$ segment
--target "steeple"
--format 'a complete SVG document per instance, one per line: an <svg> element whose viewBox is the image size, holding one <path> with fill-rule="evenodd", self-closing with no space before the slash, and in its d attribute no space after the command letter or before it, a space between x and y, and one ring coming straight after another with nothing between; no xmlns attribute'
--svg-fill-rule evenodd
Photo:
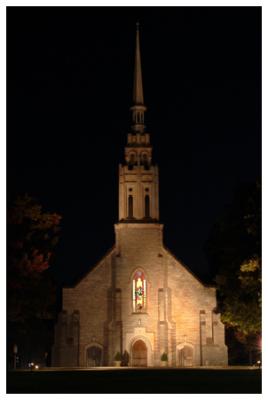
<svg viewBox="0 0 268 400"><path fill-rule="evenodd" d="M119 223L141 223L145 224L152 223L158 223L159 219L158 172L158 167L152 162L152 147L150 141L150 134L145 132L144 117L144 113L147 109L144 105L142 79L139 34L139 24L137 24L136 35L136 45L134 75L133 100L134 104L131 108L133 121L132 130L127 137L127 144L125 148L125 159L124 163L119 165Z"/></svg>
<svg viewBox="0 0 268 400"><path fill-rule="evenodd" d="M134 73L133 96L133 105L130 110L132 111L132 131L138 133L143 133L145 129L144 120L144 113L146 110L146 106L145 108L144 103L142 78L140 47L139 28L139 24L137 21L136 26L136 41L135 62Z"/></svg>
<svg viewBox="0 0 268 400"><path fill-rule="evenodd" d="M135 60L134 75L133 96L133 101L134 105L143 105L144 101L143 96L142 73L141 66L140 45L139 34L139 24L137 21L136 26L136 43Z"/></svg>

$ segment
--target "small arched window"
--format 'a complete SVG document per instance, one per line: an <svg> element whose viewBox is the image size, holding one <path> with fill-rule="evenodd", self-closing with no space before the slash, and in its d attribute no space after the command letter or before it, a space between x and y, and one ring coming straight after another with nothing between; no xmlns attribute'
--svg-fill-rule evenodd
<svg viewBox="0 0 268 400"><path fill-rule="evenodd" d="M133 197L134 196L130 195L128 197L128 218L133 218Z"/></svg>
<svg viewBox="0 0 268 400"><path fill-rule="evenodd" d="M144 312L146 311L147 303L147 283L143 271L139 270L137 270L134 275L133 277L132 286L132 302L133 312Z"/></svg>
<svg viewBox="0 0 268 400"><path fill-rule="evenodd" d="M145 216L146 218L150 218L150 198L148 194L146 194L145 197Z"/></svg>

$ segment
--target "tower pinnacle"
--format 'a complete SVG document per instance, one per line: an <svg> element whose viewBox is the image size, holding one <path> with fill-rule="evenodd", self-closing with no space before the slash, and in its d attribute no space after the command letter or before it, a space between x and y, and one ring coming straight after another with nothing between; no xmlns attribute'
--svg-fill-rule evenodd
<svg viewBox="0 0 268 400"><path fill-rule="evenodd" d="M145 128L144 123L144 112L146 111L146 107L144 105L143 89L142 78L141 59L140 50L140 43L139 32L140 34L139 26L140 26L138 21L136 24L136 44L135 59L134 74L133 97L133 106L131 107L132 115L132 130L135 132L143 133Z"/></svg>
<svg viewBox="0 0 268 400"><path fill-rule="evenodd" d="M136 43L133 92L133 105L130 109L132 113L132 122L131 131L127 136L127 144L125 148L125 162L119 165L119 222L128 224L132 223L147 224L152 223L156 224L159 220L159 198L158 175L158 167L152 161L152 147L150 143L150 134L145 131L144 118L144 114L146 110L143 97L142 76L139 37L139 22L136 25Z"/></svg>

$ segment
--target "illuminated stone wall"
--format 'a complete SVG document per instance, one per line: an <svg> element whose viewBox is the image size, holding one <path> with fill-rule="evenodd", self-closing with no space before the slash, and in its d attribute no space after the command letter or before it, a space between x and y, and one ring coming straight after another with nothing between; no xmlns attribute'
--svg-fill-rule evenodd
<svg viewBox="0 0 268 400"><path fill-rule="evenodd" d="M113 365L114 357L117 351L121 352L128 351L132 363L132 345L138 339L143 340L147 348L147 366L160 366L160 358L165 351L168 355L168 365L173 366L227 365L227 349L224 343L224 327L220 320L220 316L212 312L216 305L215 289L204 285L162 245L162 225L155 223L148 224L122 223L115 225L116 237L116 245L75 287L63 289L63 306L65 323L60 316L56 329L53 365L69 365L90 366L87 354L89 347L101 348L101 365ZM145 272L147 290L146 309L139 312L133 312L132 293L133 274L138 268ZM65 322L75 312L79 315L79 334ZM79 338L79 345L75 347L76 339Z"/></svg>

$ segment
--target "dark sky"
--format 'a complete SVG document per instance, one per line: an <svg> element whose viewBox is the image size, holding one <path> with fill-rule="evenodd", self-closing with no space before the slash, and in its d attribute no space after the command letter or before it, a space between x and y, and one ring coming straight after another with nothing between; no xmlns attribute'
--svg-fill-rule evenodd
<svg viewBox="0 0 268 400"><path fill-rule="evenodd" d="M148 108L146 123L154 147L154 160L160 168L160 218L165 225L164 241L173 253L201 277L206 277L207 269L203 248L213 224L233 198L234 190L240 183L253 181L260 176L261 164L261 8L195 7L142 8L136 7L24 8L7 8L7 159L8 201L17 194L26 192L37 198L47 210L60 213L63 217L61 242L58 247L54 267L59 281L67 284L90 268L114 243L113 225L118 219L118 163L123 161L124 147L130 126L135 37L135 24L138 19L141 25L141 48L145 102Z"/></svg>

